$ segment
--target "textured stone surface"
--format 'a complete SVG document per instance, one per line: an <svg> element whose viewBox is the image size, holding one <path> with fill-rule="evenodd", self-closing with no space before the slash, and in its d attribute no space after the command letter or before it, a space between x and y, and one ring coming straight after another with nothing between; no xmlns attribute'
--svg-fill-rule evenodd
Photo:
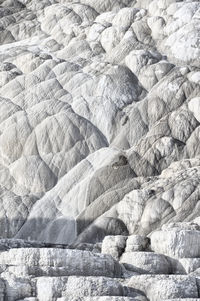
<svg viewBox="0 0 200 301"><path fill-rule="evenodd" d="M145 274L170 274L171 272L171 268L170 264L165 256L160 254L157 254L149 252L129 252L123 254L120 260L120 262L124 264L127 269L138 273Z"/></svg>
<svg viewBox="0 0 200 301"><path fill-rule="evenodd" d="M46 283L49 288L54 278L59 278L60 298L85 300L92 284L90 300L162 300L170 298L197 298L195 280L199 286L200 230L200 145L200 45L199 41L200 19L200 1L191 0L0 0L0 278L5 289L4 299L10 301L22 300L41 301L37 294L36 283ZM87 288L79 291L78 296L62 296L62 283L64 277L69 285L63 289L65 293L81 283ZM131 279L131 288L126 288L126 281L118 277L128 278L137 273L149 273L135 278L135 287ZM171 275L154 275L159 273L190 274L194 277ZM110 296L102 296L101 280ZM112 289L116 283L119 296L114 298ZM45 286L41 284L40 295Z"/></svg>
<svg viewBox="0 0 200 301"><path fill-rule="evenodd" d="M183 301L181 300L186 301L199 301L199 298L185 298L183 299L180 298L176 299L168 299L163 301L173 301L171 300L178 301Z"/></svg>
<svg viewBox="0 0 200 301"><path fill-rule="evenodd" d="M83 0L78 2L70 1L42 0L21 1L1 0L0 75L0 190L2 197L0 205L1 237L14 237L41 241L49 243L99 242L107 235L149 234L167 221L192 220L198 216L199 180L199 111L198 107L199 95L199 53L198 36L200 3L193 1L137 1L133 0L119 1L103 1Z"/></svg>
<svg viewBox="0 0 200 301"><path fill-rule="evenodd" d="M148 300L144 297L138 297L134 298L128 297L114 297L108 296L110 297L103 296L105 297L83 297L81 300L86 301L144 301ZM81 299L74 298L70 299L66 297L62 297L64 298L59 298L56 300L61 301L81 301L79 300ZM194 299L194 301L198 300L199 299ZM193 301L192 299L191 301Z"/></svg>
<svg viewBox="0 0 200 301"><path fill-rule="evenodd" d="M172 275L161 275L157 276L149 275L151 276L144 275L139 276L133 276L129 281L128 285L138 289L145 292L148 298L153 301L158 301L167 299L186 298L198 298L198 291L196 282L195 278L186 276Z"/></svg>
<svg viewBox="0 0 200 301"><path fill-rule="evenodd" d="M46 270L49 268L53 270L57 268L58 270L64 268L66 275L77 275L100 276L121 277L121 268L120 264L111 257L107 255L94 253L86 251L74 250L69 250L49 248L21 248L19 249L13 249L0 253L0 264L3 265L33 267L38 268L41 272Z"/></svg>
<svg viewBox="0 0 200 301"><path fill-rule="evenodd" d="M116 281L108 278L104 278L100 277L99 278L91 277L76 277L72 276L68 278L60 278L56 277L56 278L50 277L52 278L45 277L37 280L37 292L39 300L43 301L52 300L59 297L74 298L81 298L87 296L123 296L124 294L122 285Z"/></svg>
<svg viewBox="0 0 200 301"><path fill-rule="evenodd" d="M4 301L6 289L4 281L1 279L0 280L0 300L3 301Z"/></svg>
<svg viewBox="0 0 200 301"><path fill-rule="evenodd" d="M125 252L144 251L147 250L149 246L150 242L150 239L146 237L137 235L131 235L131 237L130 235L126 241L126 247Z"/></svg>
<svg viewBox="0 0 200 301"><path fill-rule="evenodd" d="M118 260L124 251L125 249L127 237L125 236L106 236L103 241L102 246L102 250L100 251L104 254L109 254L114 258Z"/></svg>
<svg viewBox="0 0 200 301"><path fill-rule="evenodd" d="M181 258L192 258L199 257L200 255L200 232L198 228L198 230L194 229L193 230L175 227L176 228L163 229L163 231L155 231L151 236L151 247L153 251L164 254L174 257Z"/></svg>

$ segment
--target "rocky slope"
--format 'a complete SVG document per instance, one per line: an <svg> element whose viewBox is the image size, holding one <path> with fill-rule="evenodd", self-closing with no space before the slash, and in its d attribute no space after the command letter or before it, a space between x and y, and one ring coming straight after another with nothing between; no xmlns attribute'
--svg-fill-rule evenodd
<svg viewBox="0 0 200 301"><path fill-rule="evenodd" d="M0 238L0 300L49 300L140 301L179 300L188 298L192 301L200 298L200 185L200 35L200 2L188 0L0 0Z"/></svg>

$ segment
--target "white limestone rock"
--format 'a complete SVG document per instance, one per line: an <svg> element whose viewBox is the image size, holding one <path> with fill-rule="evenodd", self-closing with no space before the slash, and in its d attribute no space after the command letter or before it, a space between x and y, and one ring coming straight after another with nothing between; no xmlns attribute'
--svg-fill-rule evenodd
<svg viewBox="0 0 200 301"><path fill-rule="evenodd" d="M4 295L3 293L4 298L7 298L7 300L12 301L18 300L27 297L32 297L35 292L35 286L34 282L27 278L22 275L20 276L22 277L18 277L8 272L4 272L1 274L4 284L5 288L4 291Z"/></svg>
<svg viewBox="0 0 200 301"><path fill-rule="evenodd" d="M37 298L33 297L29 297L31 298L28 297L26 298L18 300L21 301L37 301Z"/></svg>
<svg viewBox="0 0 200 301"><path fill-rule="evenodd" d="M179 262L187 274L193 273L193 272L199 268L200 268L200 258L182 258L178 260L180 261Z"/></svg>
<svg viewBox="0 0 200 301"><path fill-rule="evenodd" d="M125 249L127 237L125 236L106 236L103 241L102 244L102 248L101 252L104 254L109 254L114 258L117 260L119 260L120 256L121 256Z"/></svg>
<svg viewBox="0 0 200 301"><path fill-rule="evenodd" d="M44 248L22 248L18 249L10 249L9 251L1 252L0 255L0 265L21 266L26 266L32 268L37 268L41 270L45 274L48 270L48 268L51 268L50 271L57 268L64 268L66 275L76 275L101 276L120 277L122 272L120 264L113 259L112 257L107 255L94 253L86 251L66 249Z"/></svg>
<svg viewBox="0 0 200 301"><path fill-rule="evenodd" d="M37 298L33 297L29 297L31 298L28 297L26 298L18 300L21 301L37 301Z"/></svg>
<svg viewBox="0 0 200 301"><path fill-rule="evenodd" d="M63 278L55 277L57 278L50 277L52 278L45 277L37 279L37 289L38 299L42 301L48 301L56 299L60 297L71 298L83 298L87 296L123 296L123 288L121 284L114 280L109 278L97 277L99 278L91 277L77 277L71 276L69 277L61 277Z"/></svg>
<svg viewBox="0 0 200 301"><path fill-rule="evenodd" d="M126 241L126 247L125 252L143 251L146 251L148 248L150 243L150 239L147 237L136 235L129 235Z"/></svg>
<svg viewBox="0 0 200 301"><path fill-rule="evenodd" d="M49 284L52 277L82 276L82 285L89 282L83 276L95 276L94 300L146 300L161 300L169 298L197 298L195 280L186 276L149 275L133 280L141 279L145 296L97 296L102 293L99 276L122 277L121 266L111 257L95 253L100 251L100 245L106 235L102 249L114 257L147 273L194 273L199 286L199 225L176 222L199 222L200 177L199 76L199 54L200 2L193 0L184 1L174 0L21 0L0 0L0 206L0 275L7 291L4 299L12 300L38 298L34 289L35 277L48 277ZM78 278L72 278L67 290L79 285ZM152 238L151 248L160 254L149 252L147 236ZM130 277L134 272L125 271L122 276ZM78 250L67 250L69 244ZM104 288L109 291L107 279ZM82 300L88 297L78 296Z"/></svg>
<svg viewBox="0 0 200 301"><path fill-rule="evenodd" d="M184 229L177 227L173 227L173 223L171 228L164 228L160 231L155 231L151 236L151 247L153 251L174 257L179 258L194 258L200 256L200 233L199 228L196 224L197 230L188 228Z"/></svg>
<svg viewBox="0 0 200 301"><path fill-rule="evenodd" d="M5 293L5 283L1 278L0 281L0 300L3 301L4 301Z"/></svg>
<svg viewBox="0 0 200 301"><path fill-rule="evenodd" d="M164 255L150 252L125 252L120 259L120 262L124 264L125 268L131 271L141 274L170 274L171 272L171 267L170 263Z"/></svg>
<svg viewBox="0 0 200 301"><path fill-rule="evenodd" d="M163 301L173 301L171 300L176 301L199 301L200 299L198 298L187 298L181 299L183 298L178 298L174 299L168 299Z"/></svg>
<svg viewBox="0 0 200 301"><path fill-rule="evenodd" d="M2 33L0 50L1 64L1 89L0 138L1 192L4 196L1 203L1 236L6 237L16 236L21 238L70 243L74 241L88 225L94 223L85 239L93 241L97 226L95 221L100 215L105 214L131 190L130 183L135 175L144 177L158 175L175 161L198 157L198 117L188 108L190 101L199 96L198 71L191 70L196 62L186 60L188 67L179 68L171 63L180 64L185 60L186 53L189 49L178 51L178 55L183 57L178 59L172 48L177 51L175 42L166 47L168 40L174 35L179 36L182 30L188 39L194 39L187 31L195 27L193 32L195 41L198 25L198 12L199 4L194 1L187 2L165 1L108 1L104 2L84 1L77 3L70 1L35 1L26 2L2 1L1 18ZM120 149L129 149L127 160L131 167L111 174L109 185L96 185L91 181L80 181L76 189L69 178L77 178L83 173L83 165L89 160L88 156L111 144ZM173 190L176 197L169 202L158 199L149 201L142 219L140 214L131 219L119 209L119 216L132 235L141 219L138 232L145 235L165 222L165 218L177 215L177 220L185 220L184 212L191 210L183 208L184 197L179 196L179 188ZM106 167L98 181L108 178L108 171ZM99 172L103 165L97 165L97 158L92 165ZM88 187L97 187L91 196ZM108 201L112 189L112 201L104 202L104 195ZM107 157L107 151L102 152L102 161ZM191 182L188 186L188 193L194 189ZM129 186L125 192L123 181ZM66 182L72 185L65 190ZM194 197L191 209L196 205ZM114 164L111 158L107 165ZM95 213L94 208L98 203L98 209ZM182 205L180 216L177 211ZM190 170L185 173L190 178ZM111 218L119 218L113 213ZM77 165L86 159L82 166ZM186 43L181 41L183 49ZM97 177L94 171L92 178ZM119 177L119 183L115 180Z"/></svg>
<svg viewBox="0 0 200 301"><path fill-rule="evenodd" d="M198 97L192 99L191 100L188 105L189 110L192 111L195 117L199 122L200 120L200 98Z"/></svg>
<svg viewBox="0 0 200 301"><path fill-rule="evenodd" d="M82 298L81 300L86 301L145 301L148 299L144 298L146 297L140 296L134 298L130 297L122 297L104 296L102 297L86 297ZM70 296L70 299L66 297L56 299L59 301L79 301L80 299L76 298L72 298L72 300ZM193 300L195 301L198 299ZM192 299L191 301L193 301Z"/></svg>
<svg viewBox="0 0 200 301"><path fill-rule="evenodd" d="M56 243L72 243L77 236L76 229L76 225L79 221L77 217L97 198L104 194L115 182L122 186L125 178L129 179L135 177L127 161L125 163L119 164L119 169L114 168L113 164L119 161L122 153L117 150L108 148L92 154L91 158L84 160L70 173L66 174L52 190L42 198L40 200L33 209L27 221L21 229L17 236L21 238L29 237L33 240L37 239L48 242L54 241ZM105 228L105 233L101 240L107 234L121 234L119 233L109 233ZM103 221L103 225L99 225L100 230L104 224L107 229L107 225ZM110 176L110 182L105 175L105 174ZM93 187L93 190L88 189L88 187ZM70 233L66 230L70 227ZM51 202L50 210L48 209ZM40 219L36 218L40 215ZM77 218L77 222L75 222L75 218ZM118 173L120 169L122 172ZM61 215L61 211L64 213ZM41 226L43 230L41 232Z"/></svg>
<svg viewBox="0 0 200 301"><path fill-rule="evenodd" d="M194 277L185 276L181 275L143 275L139 276L134 276L129 280L128 285L144 292L149 299L153 301L158 301L167 299L186 298L198 298L198 291L196 281Z"/></svg>

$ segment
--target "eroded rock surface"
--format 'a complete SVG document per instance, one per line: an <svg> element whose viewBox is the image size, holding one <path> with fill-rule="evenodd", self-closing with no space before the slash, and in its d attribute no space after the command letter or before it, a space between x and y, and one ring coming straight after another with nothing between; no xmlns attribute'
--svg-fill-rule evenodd
<svg viewBox="0 0 200 301"><path fill-rule="evenodd" d="M200 19L200 2L193 0L77 0L0 0L0 299L37 301L44 300L155 301L179 298L198 298L200 289L200 207L199 203L200 197L200 45L199 41ZM49 297L45 297L43 287L49 288ZM73 295L73 286L77 288L77 295ZM57 287L60 291L56 296Z"/></svg>

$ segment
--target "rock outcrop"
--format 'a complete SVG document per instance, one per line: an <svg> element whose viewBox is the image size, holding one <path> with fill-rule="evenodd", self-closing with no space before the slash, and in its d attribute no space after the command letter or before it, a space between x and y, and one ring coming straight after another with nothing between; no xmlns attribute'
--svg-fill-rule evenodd
<svg viewBox="0 0 200 301"><path fill-rule="evenodd" d="M200 2L192 0L0 0L0 300L16 301L65 300L123 301L200 300L200 145L200 44L199 40L200 20Z"/></svg>

